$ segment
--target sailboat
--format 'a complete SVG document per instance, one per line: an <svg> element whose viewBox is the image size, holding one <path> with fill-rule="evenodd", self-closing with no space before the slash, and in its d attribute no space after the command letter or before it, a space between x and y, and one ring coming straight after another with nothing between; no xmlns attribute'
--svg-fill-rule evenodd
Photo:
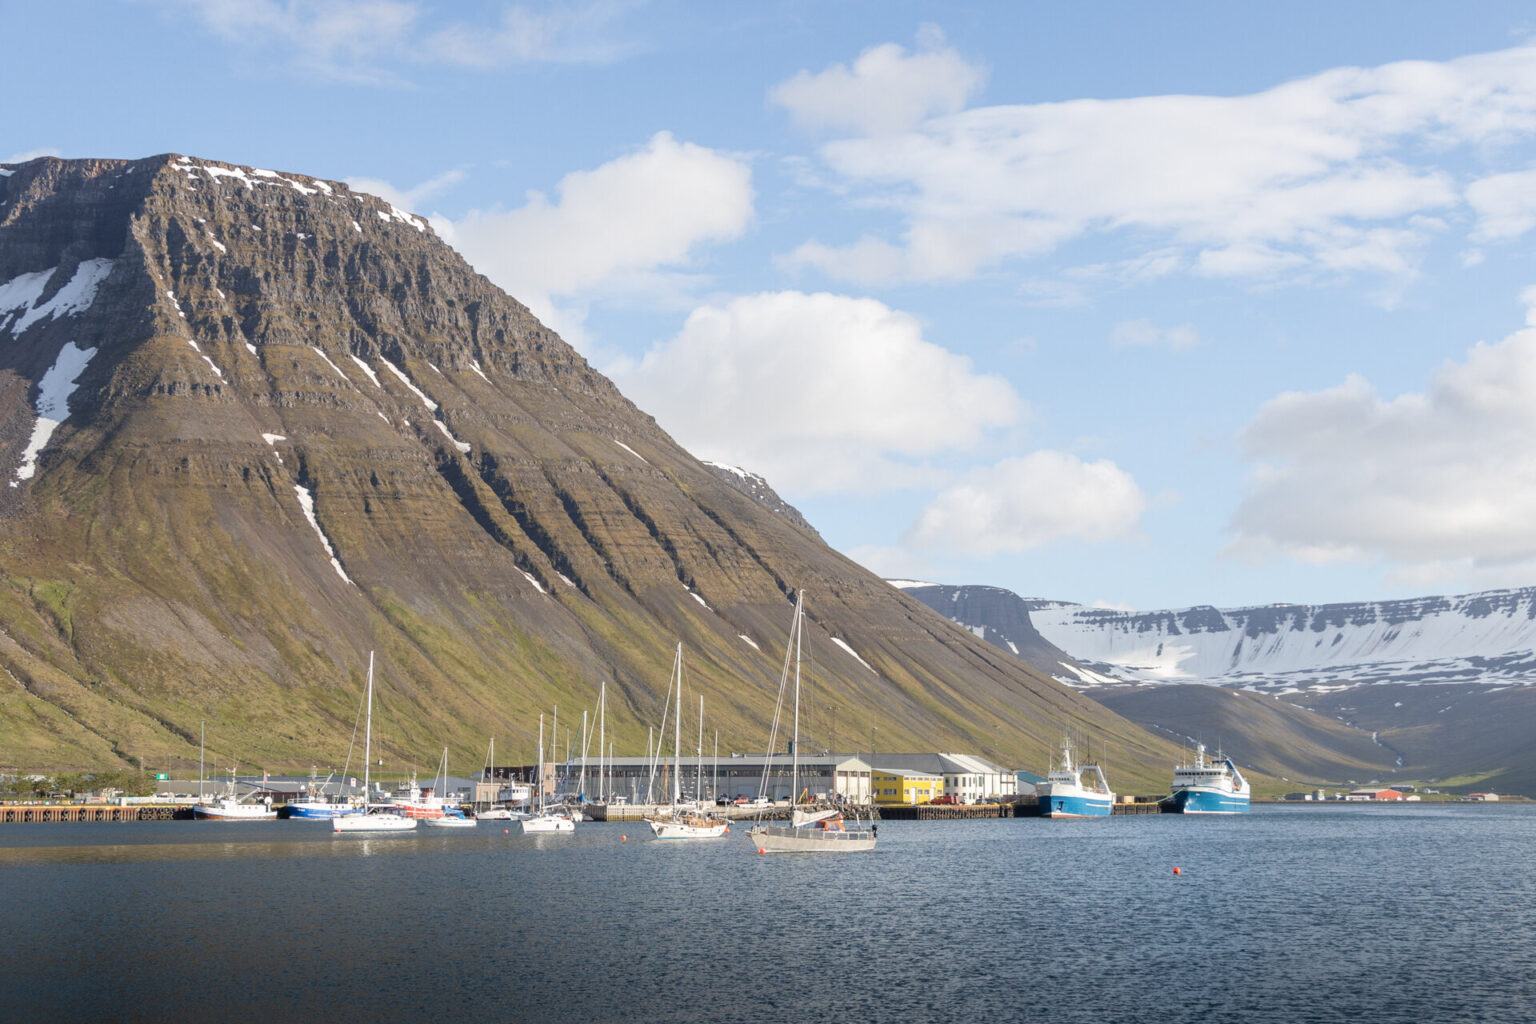
<svg viewBox="0 0 1536 1024"><path fill-rule="evenodd" d="M363 813L343 816L332 819L333 833L391 832L416 829L417 819L386 811L375 812L368 810ZM371 765L371 723L374 655L371 650L370 655L366 694L367 717L365 731L364 792L366 801L371 793L369 773Z"/></svg>
<svg viewBox="0 0 1536 1024"><path fill-rule="evenodd" d="M510 821L524 817L522 813L513 810L512 804L525 804L531 799L532 789L527 785L509 780L508 784L497 791L492 806L477 812L476 817L481 820L501 820ZM482 774L482 781L492 782L494 778L495 762L494 737L490 740L486 767Z"/></svg>
<svg viewBox="0 0 1536 1024"><path fill-rule="evenodd" d="M546 806L545 795L543 715L540 715L536 791L537 796L536 813L520 822L521 829L524 834L543 833L573 833L575 829L575 820L572 815L562 808Z"/></svg>
<svg viewBox="0 0 1536 1024"><path fill-rule="evenodd" d="M696 803L685 805L681 798L680 778L681 773L680 725L682 710L682 644L678 643L673 670L677 693L676 715L674 721L674 769L672 773L671 805L665 810L644 818L657 839L695 839L718 838L728 833L728 822L712 814L702 812ZM702 731L702 707L701 703L701 727Z"/></svg>
<svg viewBox="0 0 1536 1024"><path fill-rule="evenodd" d="M441 828L473 828L476 824L476 819L466 816L459 807L450 804L447 799L448 769L447 760L448 748L444 747L440 770L441 786L437 789L437 778L433 779L440 803L440 813L434 817L426 817L422 819L426 825Z"/></svg>
<svg viewBox="0 0 1536 1024"><path fill-rule="evenodd" d="M748 836L760 854L775 853L845 853L870 851L875 848L877 827L859 828L856 821L851 829L838 809L801 809L795 805L798 798L798 734L800 683L800 661L804 616L804 594L801 590L797 595L794 616L787 646L773 728L771 733L760 798L766 798L779 717L789 677L791 654L794 667L794 711L791 747L792 764L791 781L791 820L788 826L759 823L749 831Z"/></svg>

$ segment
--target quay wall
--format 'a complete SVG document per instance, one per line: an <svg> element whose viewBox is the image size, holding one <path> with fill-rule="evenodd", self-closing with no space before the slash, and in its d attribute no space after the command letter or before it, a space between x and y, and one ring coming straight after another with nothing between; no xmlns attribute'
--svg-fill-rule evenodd
<svg viewBox="0 0 1536 1024"><path fill-rule="evenodd" d="M123 805L96 803L68 805L0 805L0 824L71 822L110 822L193 819L191 806L171 804L141 804Z"/></svg>

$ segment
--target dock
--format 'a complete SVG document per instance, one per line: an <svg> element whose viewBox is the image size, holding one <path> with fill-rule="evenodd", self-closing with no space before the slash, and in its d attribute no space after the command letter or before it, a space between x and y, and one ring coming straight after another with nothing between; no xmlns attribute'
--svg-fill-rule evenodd
<svg viewBox="0 0 1536 1024"><path fill-rule="evenodd" d="M134 804L126 805L94 803L90 804L42 804L0 805L0 823L113 822L193 819L192 807L184 804Z"/></svg>

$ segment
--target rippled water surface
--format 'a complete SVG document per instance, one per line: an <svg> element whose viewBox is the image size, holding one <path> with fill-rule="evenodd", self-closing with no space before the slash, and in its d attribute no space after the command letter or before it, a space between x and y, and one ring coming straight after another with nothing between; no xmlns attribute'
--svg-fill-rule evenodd
<svg viewBox="0 0 1536 1024"><path fill-rule="evenodd" d="M722 842L660 843L640 824L588 824L572 836L521 837L486 822L470 833L338 838L321 822L10 825L0 828L0 1019L22 1021L526 1021L1185 1022L1536 1021L1536 806L1259 807L1243 818L1123 817L1089 823L1035 819L883 824L875 853L843 856L756 856L739 826Z"/></svg>

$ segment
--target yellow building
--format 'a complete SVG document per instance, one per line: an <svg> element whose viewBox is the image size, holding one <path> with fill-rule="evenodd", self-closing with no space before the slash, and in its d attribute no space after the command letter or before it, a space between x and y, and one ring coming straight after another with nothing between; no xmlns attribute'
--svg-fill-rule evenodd
<svg viewBox="0 0 1536 1024"><path fill-rule="evenodd" d="M873 784L875 788L875 803L880 804L916 804L928 802L944 794L944 777L940 774L900 769L887 769L873 771Z"/></svg>

